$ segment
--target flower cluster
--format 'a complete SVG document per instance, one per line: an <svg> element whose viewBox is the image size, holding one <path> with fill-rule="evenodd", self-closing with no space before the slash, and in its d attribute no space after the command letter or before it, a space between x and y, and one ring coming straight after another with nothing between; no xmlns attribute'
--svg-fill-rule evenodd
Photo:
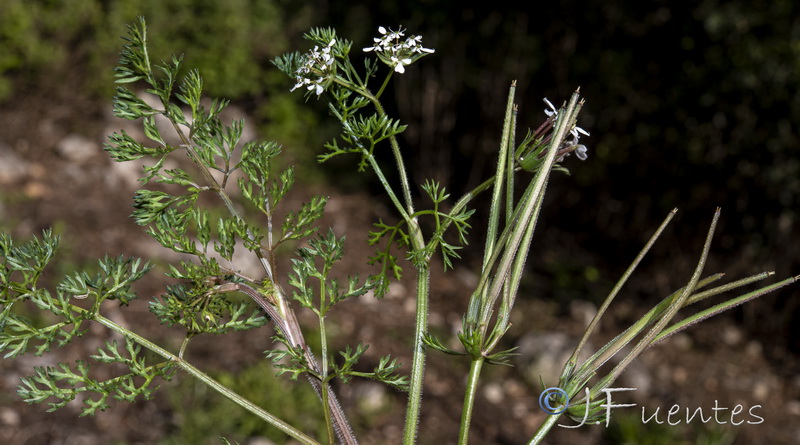
<svg viewBox="0 0 800 445"><path fill-rule="evenodd" d="M582 161L588 159L588 150L586 146L578 143L581 135L589 136L590 134L580 127L575 126L570 129L570 137L564 140L558 154L558 158L557 161L560 162L573 151L576 155ZM544 101L547 107L544 111L548 118L554 118L558 115L558 111L552 103L547 98L543 98Z"/></svg>
<svg viewBox="0 0 800 445"><path fill-rule="evenodd" d="M423 47L421 43L421 36L412 36L402 41L405 34L402 28L397 31L387 30L385 27L381 26L377 29L382 36L374 38L374 46L362 49L366 52L375 51L380 59L389 66L394 68L394 71L398 73L405 73L405 66L409 65L424 55L434 53L435 50Z"/></svg>
<svg viewBox="0 0 800 445"><path fill-rule="evenodd" d="M310 91L313 89L318 96L325 90L323 84L329 74L333 72L334 60L331 50L337 40L333 39L325 46L321 49L317 45L306 55L303 63L295 73L297 82L291 91L304 86ZM316 79L311 79L316 76Z"/></svg>

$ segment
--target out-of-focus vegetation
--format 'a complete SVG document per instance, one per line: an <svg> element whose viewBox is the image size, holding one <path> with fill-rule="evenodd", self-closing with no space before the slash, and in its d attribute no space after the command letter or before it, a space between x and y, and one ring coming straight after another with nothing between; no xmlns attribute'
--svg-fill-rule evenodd
<svg viewBox="0 0 800 445"><path fill-rule="evenodd" d="M150 47L153 54L166 54L179 47L206 76L209 93L231 98L256 97L279 87L278 83L283 80L269 64L270 58L289 50L289 37L304 31L309 19L308 8L296 7L292 17L287 17L286 2L236 0L221 2L204 0L138 1L119 1L81 0L73 2L38 0L6 0L0 7L0 33L4 51L0 55L0 69L4 75L0 91L0 99L7 99L21 87L37 88L43 83L58 83L64 73L77 70L89 94L111 95L112 70L120 45L120 32L138 16L146 16L150 25Z"/></svg>
<svg viewBox="0 0 800 445"><path fill-rule="evenodd" d="M270 60L294 47L311 22L311 6L284 0L234 0L222 2L207 0L127 0L111 1L93 0L61 1L39 0L5 0L0 5L0 103L11 103L13 99L34 95L82 97L107 102L113 94L113 68L122 42L119 36L139 16L146 16L150 29L150 52L168 57L171 51L177 51L204 74L208 94L215 97L224 97L243 103L252 112L269 123L268 131L281 141L309 145L308 133L302 127L315 125L315 117L284 95L275 95L275 91L288 92L285 76L274 69Z"/></svg>
<svg viewBox="0 0 800 445"><path fill-rule="evenodd" d="M230 440L244 441L247 437L261 437L279 443L286 440L286 435L253 416L230 415L232 411L237 413L239 408L223 398L219 397L205 385L193 379L181 379L177 387L167 391L171 406L175 411L176 422L180 425L170 436L160 440L160 445L205 444L219 444L218 436L223 433ZM214 377L229 388L252 395L252 402L272 412L281 412L283 418L305 431L320 437L324 436L325 428L319 401L311 389L301 384L287 383L287 378L275 376L274 368L265 360L238 373L222 372Z"/></svg>
<svg viewBox="0 0 800 445"><path fill-rule="evenodd" d="M610 443L623 445L728 445L732 443L735 437L735 431L722 429L719 425L705 425L701 428L690 425L674 425L651 423L643 423L639 414L617 416L615 420L605 432L605 437Z"/></svg>

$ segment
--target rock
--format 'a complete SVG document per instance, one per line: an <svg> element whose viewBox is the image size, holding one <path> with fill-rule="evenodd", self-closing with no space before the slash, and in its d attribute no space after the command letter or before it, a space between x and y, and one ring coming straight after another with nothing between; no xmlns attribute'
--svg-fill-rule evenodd
<svg viewBox="0 0 800 445"><path fill-rule="evenodd" d="M596 315L598 310L594 303L586 301L576 300L570 303L569 308L570 314L572 319L577 320L584 326L588 326Z"/></svg>
<svg viewBox="0 0 800 445"><path fill-rule="evenodd" d="M4 425L13 426L19 426L21 419L20 415L11 408L4 407L0 409L0 424Z"/></svg>
<svg viewBox="0 0 800 445"><path fill-rule="evenodd" d="M557 383L562 368L571 355L577 345L578 340L560 332L539 332L524 334L518 344L519 362L524 364L525 376L529 383L538 386L541 378L545 385L552 385ZM587 345L584 349L582 355L592 350L591 345ZM587 358L582 356L581 360Z"/></svg>
<svg viewBox="0 0 800 445"><path fill-rule="evenodd" d="M28 175L30 164L15 153L12 147L0 141L0 185L9 185L17 183Z"/></svg>
<svg viewBox="0 0 800 445"><path fill-rule="evenodd" d="M59 154L68 159L75 162L84 162L101 152L100 145L96 142L84 136L76 134L70 134L57 143L56 148Z"/></svg>
<svg viewBox="0 0 800 445"><path fill-rule="evenodd" d="M110 189L115 190L121 188L128 190L135 190L141 188L141 184L138 179L143 175L142 171L142 167L144 163L139 160L123 162L117 162L108 158L106 170L108 174L104 175L104 179L106 186Z"/></svg>
<svg viewBox="0 0 800 445"><path fill-rule="evenodd" d="M722 330L722 339L725 344L729 346L735 346L741 343L744 338L744 334L741 329L740 329L735 326L725 326Z"/></svg>
<svg viewBox="0 0 800 445"><path fill-rule="evenodd" d="M275 442L274 442L267 438L263 437L256 437L248 439L247 444L248 445L275 445Z"/></svg>
<svg viewBox="0 0 800 445"><path fill-rule="evenodd" d="M360 384L356 388L356 395L359 408L364 412L371 412L373 413L385 409L388 403L388 399L386 386L381 384L370 382Z"/></svg>
<svg viewBox="0 0 800 445"><path fill-rule="evenodd" d="M484 396L489 402L493 404L498 405L506 398L502 387L499 383L495 382L490 382L485 385L482 391Z"/></svg>

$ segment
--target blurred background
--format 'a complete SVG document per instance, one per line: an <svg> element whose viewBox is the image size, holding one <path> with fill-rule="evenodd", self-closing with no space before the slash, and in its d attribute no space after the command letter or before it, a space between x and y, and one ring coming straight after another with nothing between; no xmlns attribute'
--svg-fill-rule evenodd
<svg viewBox="0 0 800 445"><path fill-rule="evenodd" d="M423 36L423 44L437 51L394 78L386 108L410 126L403 139L414 183L436 178L456 197L474 187L493 170L508 86L517 80L520 126L535 128L545 118L543 97L559 105L578 87L586 101L578 124L592 135L581 140L589 147L589 160L567 159L570 176L559 174L552 180L530 261L519 318L508 347L533 342L526 334L560 327L580 333L583 314L598 305L667 213L677 207L680 213L630 284L605 333L611 335L689 279L716 206L723 211L706 271L736 278L772 269L780 279L800 274L800 140L800 5L793 1L570 1L522 4L453 1L355 2L260 0L77 0L3 0L0 4L0 228L21 240L52 226L65 238L61 274L105 254L155 255L136 226L128 218L136 171L112 164L101 149L105 134L127 127L110 115L114 66L126 26L141 15L147 19L151 56L158 61L178 52L204 76L207 96L230 98L234 114L245 116L254 137L280 141L309 194L321 190L338 197L330 225L342 224L343 215L359 215L346 226L354 268L372 252L358 250L373 219L392 215L375 202L383 200L379 187L368 174L353 174L353 158L318 166L314 158L338 131L323 102L288 93L294 82L275 70L269 60L285 52L309 48L301 35L311 27L333 27L358 48L370 45L380 25ZM766 443L797 443L800 414L800 329L800 299L796 285L767 296L690 330L680 344L649 351L650 396L677 403L709 406L716 394L728 394L730 403L763 404L765 424L730 430L658 429L622 417L612 429L584 431L584 436L555 436L555 444L590 438L596 443L700 443L753 443L754 436ZM238 423L201 403L197 388L185 381L152 407L114 407L105 419L75 419L75 413L43 414L44 407L23 405L12 391L26 367L5 363L0 423L9 443L194 443L228 432L242 441L271 437L256 424ZM484 411L477 411L475 443L521 443L533 432L538 378L524 377L526 365L538 361L533 351L514 369L489 373L487 387L497 389L510 401L498 403L487 389ZM460 404L461 374L448 384L446 360L432 357L432 380L444 386L427 389L432 407L422 429L447 431L458 419L448 399ZM434 329L451 336L480 252L466 249L463 264L440 291L451 298L434 301ZM254 376L273 374L257 360L267 341L256 344L232 370L220 365L219 376L252 375L251 390L274 394L285 387ZM401 395L381 393L389 407L357 428L380 431L386 439L402 422ZM526 410L529 416L498 427L494 404ZM360 404L374 387L342 387L345 403ZM478 201L473 234L480 234L484 206ZM653 369L683 363L683 380L674 368L662 375ZM282 395L314 405L307 392ZM446 437L430 432L431 442L450 443ZM154 282L142 295L158 294L160 285ZM360 337L341 333L342 344ZM132 422L126 410L134 410L140 421ZM203 411L182 411L194 403ZM125 425L107 425L109 417Z"/></svg>

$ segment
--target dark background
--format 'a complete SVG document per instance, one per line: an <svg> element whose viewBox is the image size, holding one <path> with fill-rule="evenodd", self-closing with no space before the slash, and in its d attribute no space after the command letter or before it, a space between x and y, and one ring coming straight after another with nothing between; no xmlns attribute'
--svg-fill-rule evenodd
<svg viewBox="0 0 800 445"><path fill-rule="evenodd" d="M567 162L573 176L552 182L547 211L557 222L543 222L544 238L558 238L563 247L555 262L566 266L583 252L594 256L595 266L616 277L671 208L681 210L666 248L689 258L698 253L715 207L723 208L711 264L732 272L746 273L765 268L784 276L797 275L800 254L794 244L800 233L800 149L797 126L800 110L800 14L794 2L647 1L643 2L568 1L513 6L489 3L411 1L402 3L368 2L341 10L331 3L325 19L358 43L375 33L363 23L401 24L438 51L397 79L395 105L403 118L414 123L406 136L414 159L417 182L433 177L457 191L466 191L492 172L508 84L517 79L521 126L535 127L544 119L542 97L561 104L578 86L586 100L579 124L592 134L583 140L590 148L590 159L582 163L573 158ZM799 352L800 336L790 321L799 308L792 288L762 300L745 321L754 334L769 338L771 344ZM679 270L659 262L653 273L673 274ZM733 315L742 321L746 316L738 309Z"/></svg>

